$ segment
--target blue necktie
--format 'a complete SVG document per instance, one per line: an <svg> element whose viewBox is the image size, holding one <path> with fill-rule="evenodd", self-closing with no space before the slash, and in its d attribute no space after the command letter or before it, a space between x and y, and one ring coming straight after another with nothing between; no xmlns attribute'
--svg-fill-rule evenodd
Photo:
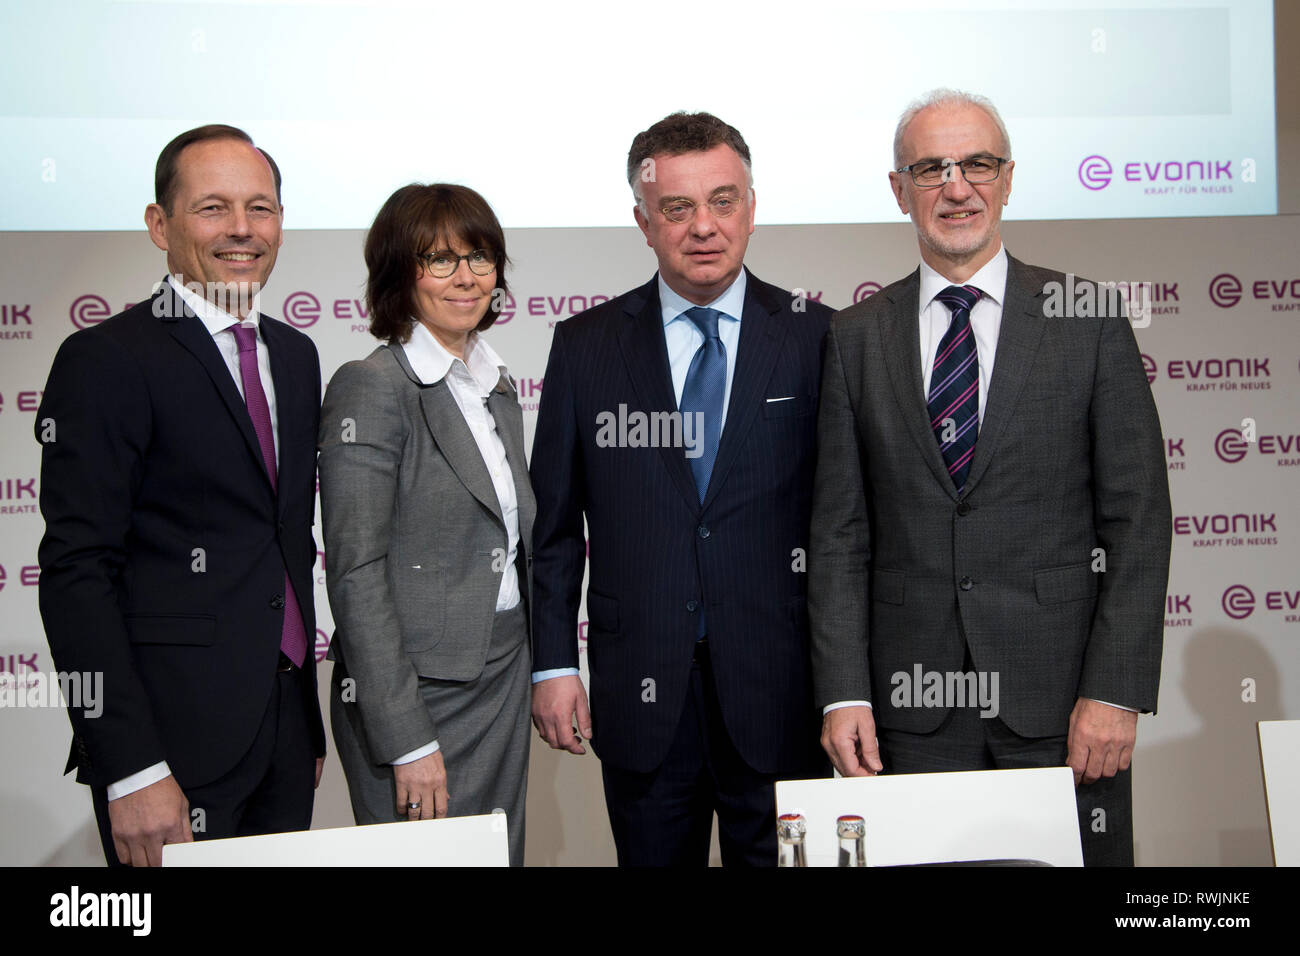
<svg viewBox="0 0 1300 956"><path fill-rule="evenodd" d="M705 339L693 357L685 380L680 407L683 418L683 433L696 436L698 456L688 459L692 469L701 503L705 497L718 450L721 429L726 378L726 349L719 337L718 323L722 313L710 308L694 307L684 313L700 330ZM700 415L688 425L685 418L694 414Z"/></svg>
<svg viewBox="0 0 1300 956"><path fill-rule="evenodd" d="M970 311L981 296L980 290L972 286L949 286L935 297L952 311L950 325L940 341L927 399L931 427L939 442L942 455L958 493L963 490L968 476L978 433L979 373L977 349L970 321Z"/></svg>

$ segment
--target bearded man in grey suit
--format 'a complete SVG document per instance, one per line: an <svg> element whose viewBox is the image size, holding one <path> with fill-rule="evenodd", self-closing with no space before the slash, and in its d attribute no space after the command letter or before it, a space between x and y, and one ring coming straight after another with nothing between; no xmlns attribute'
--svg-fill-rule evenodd
<svg viewBox="0 0 1300 956"><path fill-rule="evenodd" d="M900 208L916 225L922 262L918 271L835 316L825 350L809 563L809 595L815 692L824 712L822 743L842 775L1070 765L1074 773L1085 864L1132 865L1130 763L1139 712L1155 711L1171 533L1171 513L1159 420L1126 314L1059 316L1060 291L1078 283L1007 256L1000 239L1000 208L1009 202L1013 167L1009 139L995 107L985 98L939 89L906 110L897 127L891 183ZM983 689L971 699L919 700L911 681L937 673L946 686Z"/></svg>

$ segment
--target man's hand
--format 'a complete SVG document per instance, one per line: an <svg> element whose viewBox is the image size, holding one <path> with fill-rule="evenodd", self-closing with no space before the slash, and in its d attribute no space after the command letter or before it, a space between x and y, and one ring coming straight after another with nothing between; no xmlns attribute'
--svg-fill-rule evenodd
<svg viewBox="0 0 1300 956"><path fill-rule="evenodd" d="M1136 737L1137 713L1087 698L1079 698L1070 716L1067 743L1067 763L1073 771L1076 787L1081 782L1090 784L1102 777L1113 777L1118 771L1129 769Z"/></svg>
<svg viewBox="0 0 1300 956"><path fill-rule="evenodd" d="M393 766L396 788L396 809L399 816L405 816L410 820L423 820L447 817L449 797L445 767L441 750L411 762ZM418 808L412 810L409 804L419 804Z"/></svg>
<svg viewBox="0 0 1300 956"><path fill-rule="evenodd" d="M541 681L533 687L532 720L540 735L553 749L563 749L575 754L586 754L582 739L591 740L591 721L586 694L580 676L566 675ZM573 733L576 720L578 734Z"/></svg>
<svg viewBox="0 0 1300 956"><path fill-rule="evenodd" d="M189 816L188 800L173 776L169 775L160 781L109 802L108 809L112 834L119 862L133 866L161 866L163 844L193 842Z"/></svg>
<svg viewBox="0 0 1300 956"><path fill-rule="evenodd" d="M837 770L845 777L874 775L884 769L879 754L872 709L866 706L848 706L832 710L824 716L821 738L821 744Z"/></svg>
<svg viewBox="0 0 1300 956"><path fill-rule="evenodd" d="M315 766L314 789L318 789L319 787L322 776L323 768L325 761L325 757L316 758Z"/></svg>

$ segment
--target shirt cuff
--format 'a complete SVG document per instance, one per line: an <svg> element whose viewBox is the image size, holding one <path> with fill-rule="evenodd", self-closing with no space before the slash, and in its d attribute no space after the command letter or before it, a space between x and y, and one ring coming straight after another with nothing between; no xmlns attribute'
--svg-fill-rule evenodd
<svg viewBox="0 0 1300 956"><path fill-rule="evenodd" d="M1099 703L1132 713L1140 713L1139 709L1095 699L1091 699Z"/></svg>
<svg viewBox="0 0 1300 956"><path fill-rule="evenodd" d="M841 701L830 704L823 708L823 716L834 710L846 707L855 706L865 706L872 709L871 702L863 700L849 700L845 701Z"/></svg>
<svg viewBox="0 0 1300 956"><path fill-rule="evenodd" d="M579 676L579 669L575 668L556 668L556 669L534 672L531 677L531 682L534 684L547 680L563 676Z"/></svg>
<svg viewBox="0 0 1300 956"><path fill-rule="evenodd" d="M434 741L391 761L390 765L394 766L407 764L436 752L440 749L438 741Z"/></svg>
<svg viewBox="0 0 1300 956"><path fill-rule="evenodd" d="M107 800L112 801L128 795L160 781L172 774L166 762L162 761L112 784L107 787Z"/></svg>

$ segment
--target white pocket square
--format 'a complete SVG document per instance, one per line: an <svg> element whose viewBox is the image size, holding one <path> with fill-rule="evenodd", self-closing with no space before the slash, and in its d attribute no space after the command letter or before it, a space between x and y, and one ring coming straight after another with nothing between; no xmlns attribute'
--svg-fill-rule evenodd
<svg viewBox="0 0 1300 956"><path fill-rule="evenodd" d="M795 396L791 395L793 396L788 396L772 398L767 398L766 401L768 403L775 403L793 400Z"/></svg>

